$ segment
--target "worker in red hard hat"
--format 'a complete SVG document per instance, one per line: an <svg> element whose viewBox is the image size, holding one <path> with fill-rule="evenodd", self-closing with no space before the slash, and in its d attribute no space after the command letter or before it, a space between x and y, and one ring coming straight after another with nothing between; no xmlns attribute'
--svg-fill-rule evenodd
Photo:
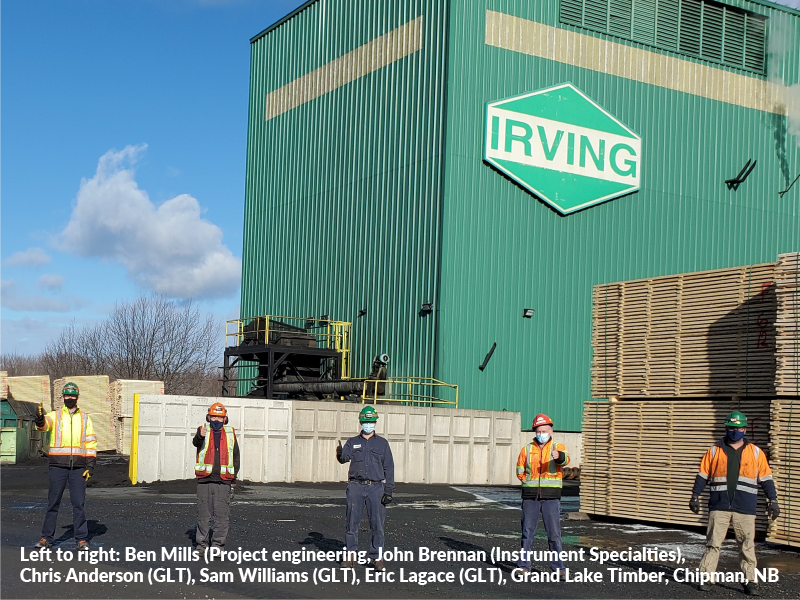
<svg viewBox="0 0 800 600"><path fill-rule="evenodd" d="M227 411L223 404L218 402L211 405L206 416L206 423L198 428L192 444L197 448L195 471L197 479L198 513L196 537L197 550L202 553L210 546L224 548L229 529L229 516L232 491L240 466L239 446L233 426L228 425Z"/></svg>
<svg viewBox="0 0 800 600"><path fill-rule="evenodd" d="M549 551L561 552L560 503L563 475L561 469L569 463L569 457L565 445L553 439L553 422L547 415L539 413L533 420L532 427L535 436L531 443L522 448L517 461L517 476L522 484L522 519L521 554L517 564L518 568L527 569L531 568L530 553L540 514L547 534ZM565 568L563 562L559 559L550 562L552 570L560 573Z"/></svg>

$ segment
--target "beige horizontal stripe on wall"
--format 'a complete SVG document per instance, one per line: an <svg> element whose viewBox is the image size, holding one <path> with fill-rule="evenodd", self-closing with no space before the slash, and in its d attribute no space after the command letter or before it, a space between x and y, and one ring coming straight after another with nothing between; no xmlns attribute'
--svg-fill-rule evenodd
<svg viewBox="0 0 800 600"><path fill-rule="evenodd" d="M267 94L266 99L266 121L271 119L390 64L421 49L423 37L423 17L419 16L399 27L367 43Z"/></svg>
<svg viewBox="0 0 800 600"><path fill-rule="evenodd" d="M752 109L782 114L786 112L784 100L785 86L659 53L641 49L593 36L578 33L487 9L486 14L485 43L491 46L572 65L640 82Z"/></svg>

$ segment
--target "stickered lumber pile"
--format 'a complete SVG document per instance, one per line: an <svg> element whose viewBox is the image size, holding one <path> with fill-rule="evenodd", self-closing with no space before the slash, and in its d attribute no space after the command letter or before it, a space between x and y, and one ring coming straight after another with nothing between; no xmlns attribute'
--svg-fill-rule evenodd
<svg viewBox="0 0 800 600"><path fill-rule="evenodd" d="M7 394L16 400L38 404L42 404L45 411L49 412L51 408L50 383L49 376L46 375L42 376L30 376L8 377L7 382L8 389Z"/></svg>
<svg viewBox="0 0 800 600"><path fill-rule="evenodd" d="M593 288L593 307L591 393L596 398L767 396L775 395L776 371L775 343L777 312L775 263L756 265L599 285Z"/></svg>
<svg viewBox="0 0 800 600"><path fill-rule="evenodd" d="M724 417L732 410L741 410L749 418L748 439L764 450L769 449L769 399L662 399L636 401L603 402L591 401L585 403L583 423L583 463L581 473L581 511L592 514L663 523L704 526L707 521L708 486L701 499L701 513L697 516L689 510L688 504L701 459L708 448L725 435ZM760 492L756 531L764 532L767 526L764 495Z"/></svg>
<svg viewBox="0 0 800 600"><path fill-rule="evenodd" d="M777 328L776 339L777 371L776 386L778 395L800 396L800 253L780 254L775 273L778 317L776 324Z"/></svg>
<svg viewBox="0 0 800 600"><path fill-rule="evenodd" d="M117 445L116 440L115 425L111 403L108 376L74 376L55 380L53 386L53 408L58 411L64 406L62 390L65 383L72 382L78 386L80 393L78 403L79 409L90 416L97 438L97 451L115 450Z"/></svg>
<svg viewBox="0 0 800 600"><path fill-rule="evenodd" d="M121 454L130 455L130 449L132 425L134 394L151 394L164 395L164 383L159 381L133 380L116 380L110 384L110 390L112 409L114 414L116 451Z"/></svg>
<svg viewBox="0 0 800 600"><path fill-rule="evenodd" d="M777 491L781 514L768 531L767 540L777 543L800 547L800 399L779 399L772 402L771 413L770 462Z"/></svg>

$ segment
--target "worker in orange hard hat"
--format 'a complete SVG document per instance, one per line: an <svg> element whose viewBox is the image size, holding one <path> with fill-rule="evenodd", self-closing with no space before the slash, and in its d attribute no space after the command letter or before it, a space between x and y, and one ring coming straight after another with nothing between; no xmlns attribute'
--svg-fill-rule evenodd
<svg viewBox="0 0 800 600"><path fill-rule="evenodd" d="M563 475L561 469L569 463L569 457L565 445L553 439L553 422L547 415L539 413L533 420L532 427L535 436L531 443L522 448L517 461L517 476L522 484L522 522L521 553L517 564L518 568L527 569L531 567L530 553L540 514L547 534L549 550L555 552L561 552L560 503ZM560 573L565 568L561 558L551 561L550 565L553 570Z"/></svg>
<svg viewBox="0 0 800 600"><path fill-rule="evenodd" d="M198 514L196 537L197 550L204 554L209 545L224 548L229 529L229 517L231 497L240 465L239 447L233 426L228 425L227 411L222 403L217 402L211 405L206 416L206 423L197 428L193 443L197 450L195 473L197 478Z"/></svg>

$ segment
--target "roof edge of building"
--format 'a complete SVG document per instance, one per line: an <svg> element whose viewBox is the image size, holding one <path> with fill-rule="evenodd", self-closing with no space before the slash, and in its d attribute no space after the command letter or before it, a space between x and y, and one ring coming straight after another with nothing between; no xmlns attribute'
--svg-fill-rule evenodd
<svg viewBox="0 0 800 600"><path fill-rule="evenodd" d="M781 11L786 12L795 16L800 16L800 9L799 9L768 0L745 0L745 1L772 9Z"/></svg>
<svg viewBox="0 0 800 600"><path fill-rule="evenodd" d="M251 44L262 38L272 31L291 19L319 0L308 0L283 17L279 19L257 34L250 39ZM800 10L792 7L768 0L745 0L746 2L762 6L768 8L785 12L800 17Z"/></svg>
<svg viewBox="0 0 800 600"><path fill-rule="evenodd" d="M251 44L266 36L267 34L303 11L311 5L319 1L320 0L308 0L292 11L283 17L279 19L257 34L250 39Z"/></svg>

